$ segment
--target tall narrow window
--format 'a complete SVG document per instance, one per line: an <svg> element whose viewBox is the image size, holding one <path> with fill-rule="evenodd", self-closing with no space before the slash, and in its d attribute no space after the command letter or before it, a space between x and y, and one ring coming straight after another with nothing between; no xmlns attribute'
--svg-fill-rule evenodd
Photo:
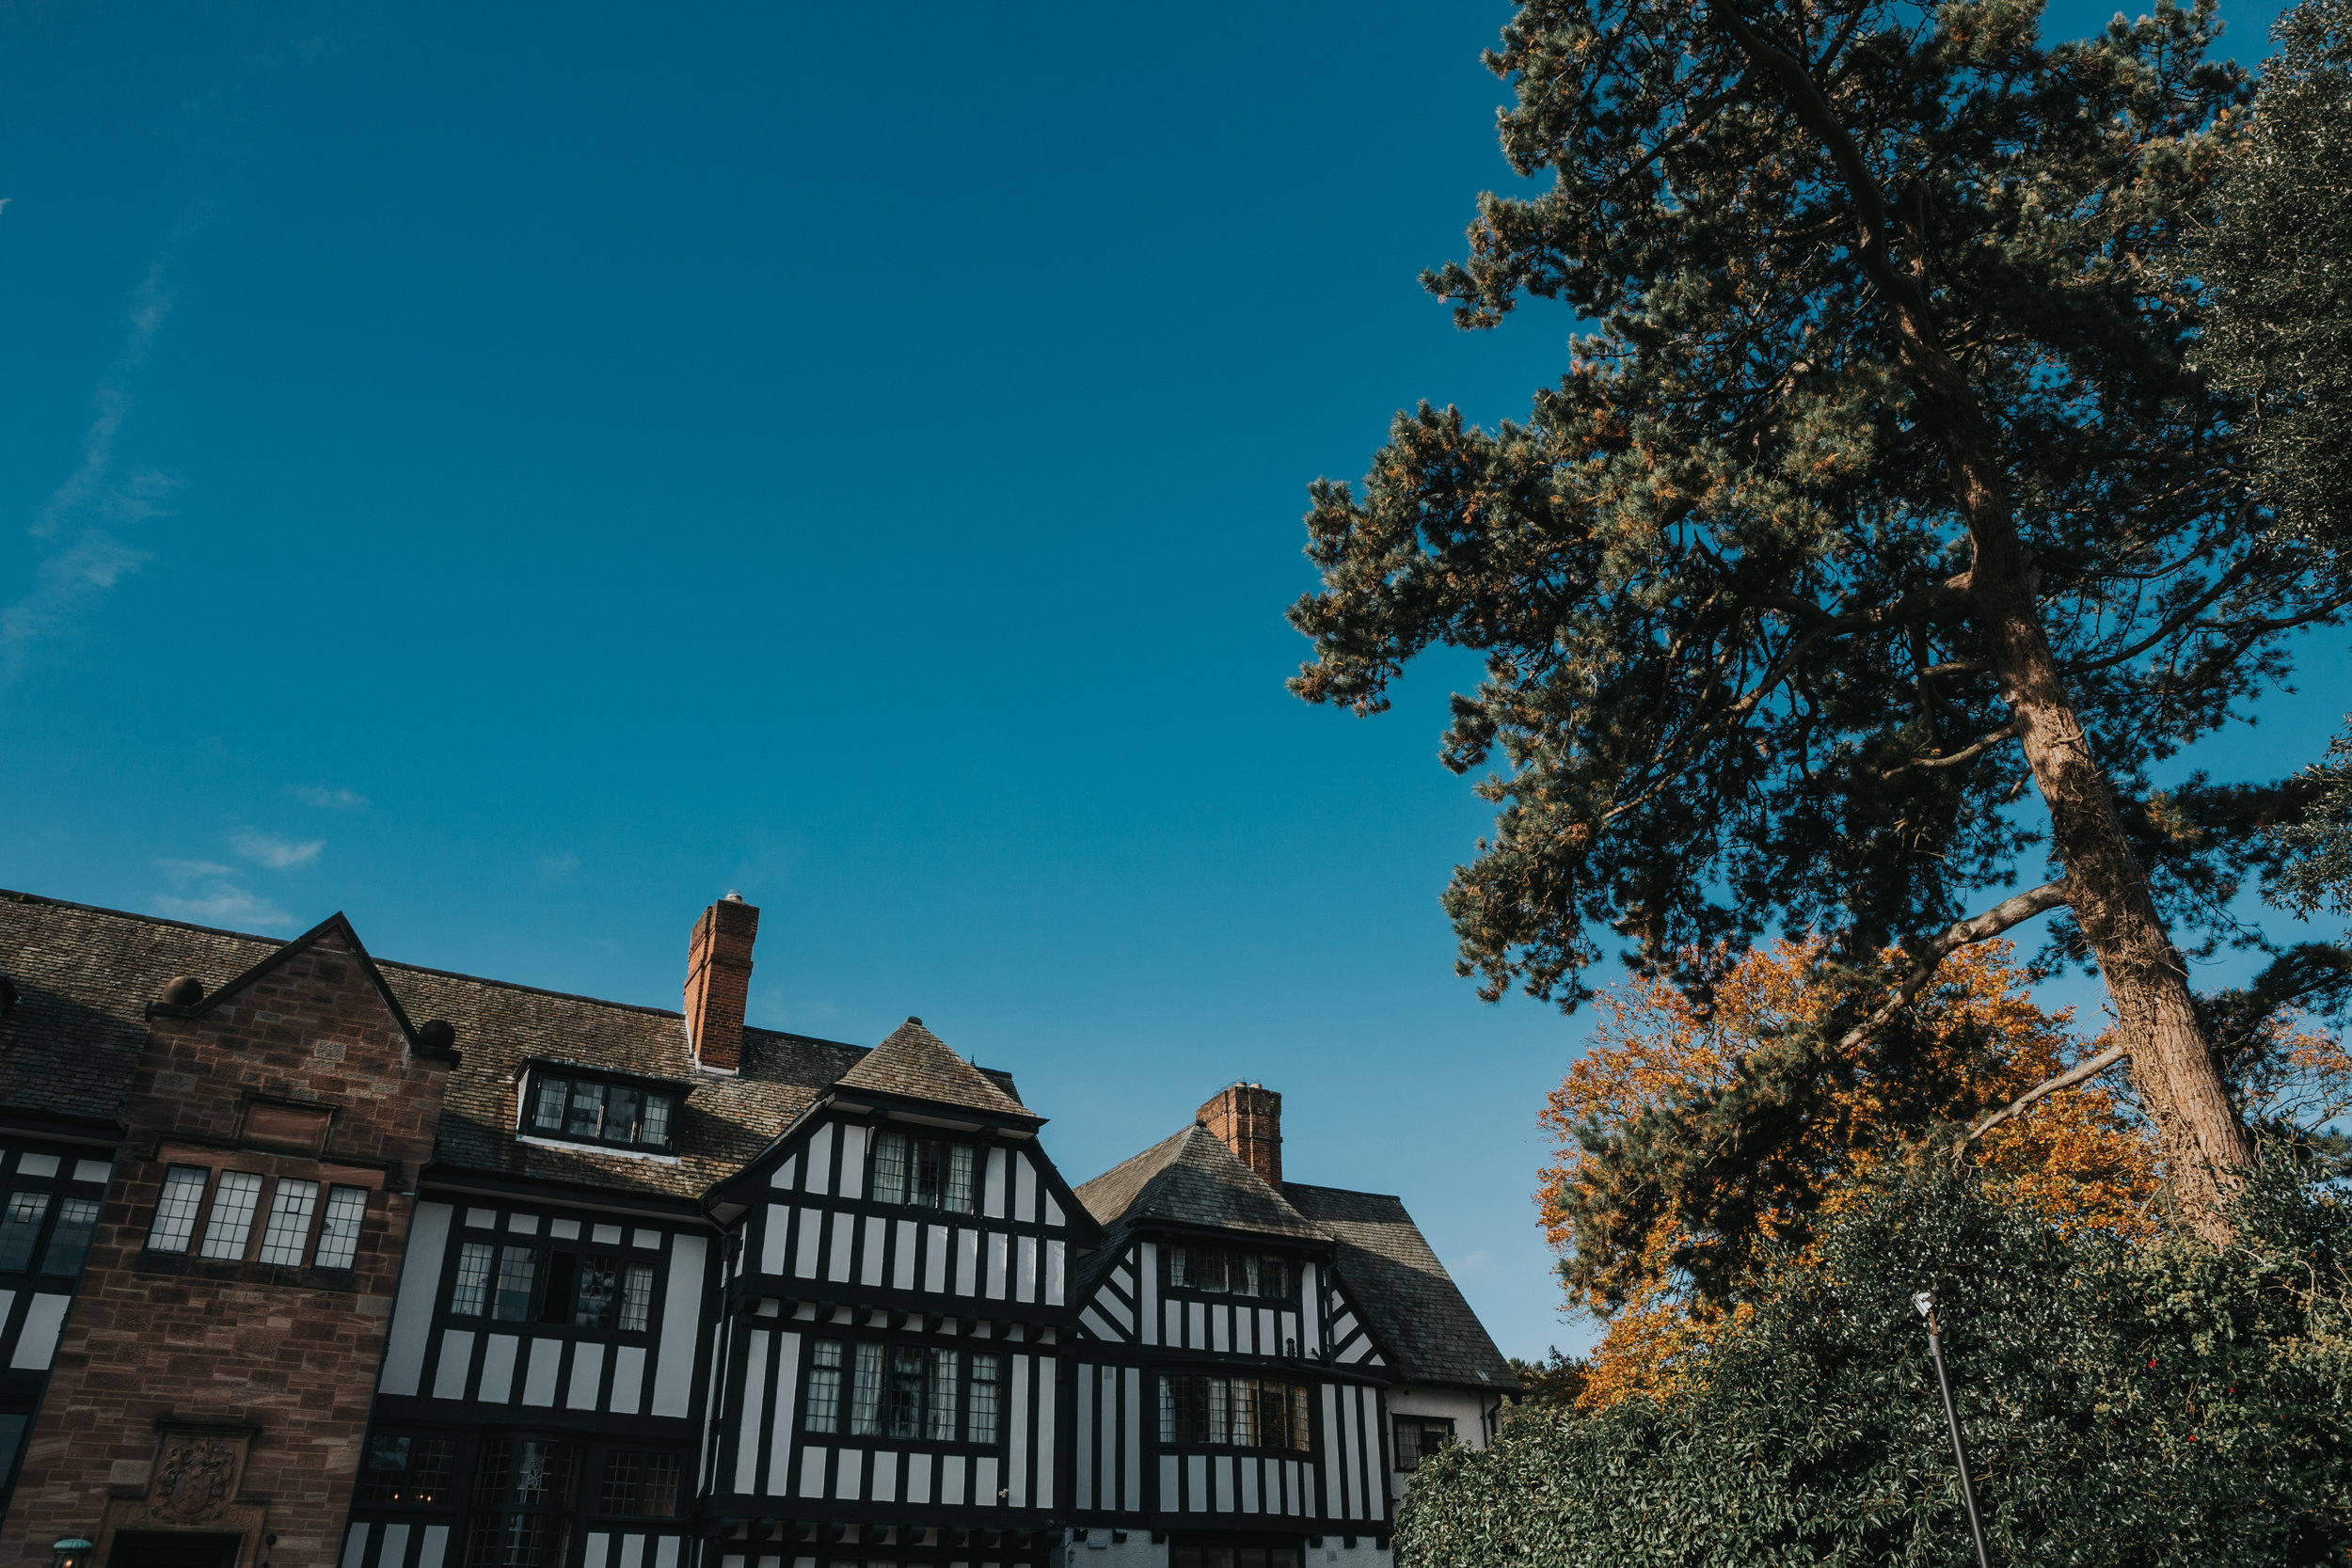
<svg viewBox="0 0 2352 1568"><path fill-rule="evenodd" d="M347 1269L354 1264L364 1223L368 1194L364 1188L340 1185L330 1187L314 1262L318 1268Z"/></svg>
<svg viewBox="0 0 2352 1568"><path fill-rule="evenodd" d="M240 1259L245 1256L263 1182L260 1174L238 1171L219 1172L212 1209L199 1252L203 1258L218 1259Z"/></svg>
<svg viewBox="0 0 2352 1568"><path fill-rule="evenodd" d="M1266 1298L1285 1298L1289 1295L1287 1263L1281 1257L1268 1256L1258 1259L1259 1265L1256 1293Z"/></svg>
<svg viewBox="0 0 2352 1568"><path fill-rule="evenodd" d="M841 1399L844 1345L836 1340L818 1340L813 1342L804 1420L805 1430L811 1433L833 1433L838 1430Z"/></svg>
<svg viewBox="0 0 2352 1568"><path fill-rule="evenodd" d="M592 1255L581 1258L578 1274L572 1322L575 1326L607 1330L613 1325L619 1297L619 1269L615 1259L608 1256Z"/></svg>
<svg viewBox="0 0 2352 1568"><path fill-rule="evenodd" d="M545 1276L541 1286L539 1321L554 1323L570 1323L574 1306L575 1286L580 1259L577 1255L564 1251L555 1251L544 1257Z"/></svg>
<svg viewBox="0 0 2352 1568"><path fill-rule="evenodd" d="M531 1322L534 1288L537 1282L538 1259L536 1249L508 1245L502 1251L497 1289L495 1316L501 1322Z"/></svg>
<svg viewBox="0 0 2352 1568"><path fill-rule="evenodd" d="M998 1441L999 1425L1001 1357L996 1354L975 1354L971 1357L971 1370L967 1401L967 1441L993 1444Z"/></svg>
<svg viewBox="0 0 2352 1568"><path fill-rule="evenodd" d="M60 1206L58 1217L43 1258L40 1272L50 1275L72 1276L79 1274L89 1249L102 1209L99 1200L68 1198ZM5 1476L5 1468L0 1468L0 1476Z"/></svg>
<svg viewBox="0 0 2352 1568"><path fill-rule="evenodd" d="M924 1402L928 1380L927 1355L921 1349L912 1346L892 1346L889 1351L890 1366L887 1398L886 1434L895 1439L919 1438L924 1433Z"/></svg>
<svg viewBox="0 0 2352 1568"><path fill-rule="evenodd" d="M960 1435L959 1353L947 1350L931 1351L931 1395L928 1435L934 1440L954 1442Z"/></svg>
<svg viewBox="0 0 2352 1568"><path fill-rule="evenodd" d="M673 1099L667 1094L647 1094L644 1102L641 1143L653 1148L667 1148L670 1143L670 1127Z"/></svg>
<svg viewBox="0 0 2352 1568"><path fill-rule="evenodd" d="M1236 1446L1256 1446L1260 1440L1255 1418L1257 1382L1250 1378L1231 1379L1228 1405L1229 1441Z"/></svg>
<svg viewBox="0 0 2352 1568"><path fill-rule="evenodd" d="M204 1168L176 1165L168 1167L147 1243L148 1249L160 1252L186 1253L202 1203L207 1176Z"/></svg>
<svg viewBox="0 0 2352 1568"><path fill-rule="evenodd" d="M975 1213L974 1191L975 1151L970 1146L954 1145L948 1147L946 1198L945 1207L948 1212L964 1214Z"/></svg>
<svg viewBox="0 0 2352 1568"><path fill-rule="evenodd" d="M273 1195L269 1217L258 1258L261 1263L292 1266L302 1263L317 1202L319 1183L311 1180L279 1180Z"/></svg>
<svg viewBox="0 0 2352 1568"><path fill-rule="evenodd" d="M634 1144L640 1140L642 1095L638 1090L615 1085L608 1090L604 1135L608 1140Z"/></svg>
<svg viewBox="0 0 2352 1568"><path fill-rule="evenodd" d="M856 1345L856 1352L850 1429L852 1435L880 1435L882 1429L883 1381L883 1347L873 1342Z"/></svg>
<svg viewBox="0 0 2352 1568"><path fill-rule="evenodd" d="M649 1327L650 1308L653 1291L653 1268L648 1264L631 1263L627 1266L624 1277L619 1326L623 1332L644 1332Z"/></svg>
<svg viewBox="0 0 2352 1568"><path fill-rule="evenodd" d="M1207 1424L1205 1433L1200 1440L1215 1444L1226 1444L1233 1441L1231 1426L1231 1381L1224 1378L1209 1378L1205 1380L1207 1394Z"/></svg>
<svg viewBox="0 0 2352 1568"><path fill-rule="evenodd" d="M909 1201L918 1206L939 1208L942 1196L942 1146L935 1141L924 1140L915 1144L914 1167Z"/></svg>
<svg viewBox="0 0 2352 1568"><path fill-rule="evenodd" d="M453 1316L481 1316L485 1309L496 1248L486 1243L465 1243L461 1244L449 1310Z"/></svg>
<svg viewBox="0 0 2352 1568"><path fill-rule="evenodd" d="M0 1272L20 1272L28 1269L51 1200L51 1195L40 1192L18 1192L10 1194L4 1212L0 1212Z"/></svg>
<svg viewBox="0 0 2352 1568"><path fill-rule="evenodd" d="M600 1137L603 1133L606 1087L602 1084L576 1080L571 1085L569 1113L566 1129L567 1136Z"/></svg>
<svg viewBox="0 0 2352 1568"><path fill-rule="evenodd" d="M872 1196L877 1203L901 1204L907 1201L909 1140L904 1134L885 1132L877 1135L874 1145Z"/></svg>
<svg viewBox="0 0 2352 1568"><path fill-rule="evenodd" d="M1302 1386L1293 1385L1288 1387L1291 1410L1290 1447L1306 1452L1311 1448L1308 1390Z"/></svg>
<svg viewBox="0 0 2352 1568"><path fill-rule="evenodd" d="M562 1132L568 1082L561 1078L543 1076L537 1080L532 1124L534 1131L558 1133Z"/></svg>

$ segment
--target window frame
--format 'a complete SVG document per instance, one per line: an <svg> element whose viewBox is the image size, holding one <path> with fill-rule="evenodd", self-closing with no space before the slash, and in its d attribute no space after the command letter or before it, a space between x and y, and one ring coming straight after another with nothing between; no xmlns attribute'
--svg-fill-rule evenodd
<svg viewBox="0 0 2352 1568"><path fill-rule="evenodd" d="M626 1243L478 1228L457 1236L446 1252L437 1302L439 1319L452 1324L506 1325L579 1340L620 1344L649 1344L658 1314L661 1260ZM580 1321L581 1286L590 1259L602 1259L612 1266L612 1288L603 1323ZM511 1259L526 1259L531 1273L527 1288L508 1289ZM520 1296L520 1316L508 1315L503 1296ZM479 1292L469 1310L460 1308L461 1291ZM477 1275L470 1267L486 1252L486 1263Z"/></svg>
<svg viewBox="0 0 2352 1568"><path fill-rule="evenodd" d="M143 1210L145 1224L137 1263L141 1267L212 1272L237 1270L297 1271L347 1281L355 1270L380 1183L377 1173L358 1167L278 1157L256 1150L221 1151L216 1158L188 1158L184 1148L159 1156L166 1168L153 1198ZM349 1262L318 1261L328 1212L346 1192L359 1194L358 1219ZM158 1225L176 1176L190 1172L202 1178L180 1246L156 1246ZM310 1188L294 1261L268 1261L262 1254L290 1233L279 1227L281 1192L306 1185ZM236 1222L242 1228L233 1252L211 1252L231 1177L249 1179L251 1200Z"/></svg>
<svg viewBox="0 0 2352 1568"><path fill-rule="evenodd" d="M1196 1244L1190 1241L1171 1238L1162 1243L1162 1290L1183 1299L1208 1302L1249 1303L1287 1309L1297 1309L1297 1290L1303 1275L1297 1256L1278 1248L1213 1242ZM1179 1281L1179 1258L1184 1258L1187 1275L1194 1255L1218 1254L1228 1283L1221 1289ZM1231 1281L1237 1267L1246 1278L1253 1259L1262 1281L1257 1292L1233 1288ZM1267 1263L1277 1264L1281 1271L1280 1291L1268 1293L1264 1284Z"/></svg>
<svg viewBox="0 0 2352 1568"><path fill-rule="evenodd" d="M887 1209L914 1209L944 1215L977 1218L982 1206L986 1178L986 1146L977 1142L887 1125L875 1128L866 1141L865 1199ZM894 1184L899 1196L883 1196L884 1141L895 1140L904 1152L903 1160L889 1162L900 1165ZM927 1151L930 1154L933 1193L927 1201L918 1189ZM949 1202L958 1192L958 1174L961 1174L961 1208ZM958 1173L957 1156L964 1156L964 1169Z"/></svg>
<svg viewBox="0 0 2352 1568"><path fill-rule="evenodd" d="M1203 1453L1245 1451L1270 1455L1311 1456L1314 1453L1314 1402L1312 1386L1300 1381L1253 1372L1239 1373L1162 1369L1155 1372L1153 1433L1160 1452ZM1273 1444L1262 1440L1268 1425L1263 1390L1270 1386L1284 1390L1281 1422L1291 1440ZM1230 1436L1236 1423L1236 1407L1232 1392L1234 1384L1247 1384L1255 1390L1248 1406L1251 1441L1238 1443ZM1222 1439L1186 1435L1186 1429L1221 1425L1229 1435ZM1200 1385L1197 1398L1190 1397L1190 1386ZM1183 1402L1193 1403L1194 1411L1184 1410Z"/></svg>
<svg viewBox="0 0 2352 1568"><path fill-rule="evenodd" d="M834 1333L805 1336L801 1354L801 1398L795 1434L797 1441L859 1448L882 1448L935 1453L986 1455L1004 1451L1012 1386L1009 1352L994 1345L945 1344L920 1337ZM983 1438L973 1437L976 1386L995 1389L988 1416L993 1434ZM953 1367L953 1410L944 1418L953 1425L954 1436L941 1436L943 1364ZM860 1366L871 1366L879 1376L870 1410L863 1403ZM819 1389L831 1405L829 1420L818 1416ZM894 1416L903 1416L913 1434L894 1427ZM919 1356L919 1368L902 1367L901 1357ZM993 1369L986 1378L975 1376L981 1362ZM914 1393L911 1408L901 1408L901 1393Z"/></svg>
<svg viewBox="0 0 2352 1568"><path fill-rule="evenodd" d="M1391 1440L1395 1469L1401 1473L1415 1473L1434 1449L1425 1445L1430 1428L1443 1426L1443 1441L1437 1447L1441 1448L1460 1442L1456 1419L1453 1418L1391 1412ZM1411 1462L1407 1463L1403 1434L1409 1428L1417 1433Z"/></svg>
<svg viewBox="0 0 2352 1568"><path fill-rule="evenodd" d="M611 1071L551 1058L526 1058L517 1076L515 1133L521 1138L654 1159L675 1160L680 1154L678 1134L683 1111L693 1085L674 1080ZM571 1130L583 1089L593 1089L600 1127L609 1117L615 1091L632 1097L637 1106L637 1136L616 1138L604 1132L581 1132ZM562 1084L553 1127L542 1123L549 1087ZM644 1129L657 1119L662 1128L658 1138L648 1136ZM656 1101L664 1106L659 1119L649 1114Z"/></svg>

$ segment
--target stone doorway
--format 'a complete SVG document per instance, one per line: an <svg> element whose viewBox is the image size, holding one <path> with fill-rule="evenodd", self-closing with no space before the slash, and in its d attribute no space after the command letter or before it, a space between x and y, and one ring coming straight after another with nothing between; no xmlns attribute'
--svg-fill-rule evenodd
<svg viewBox="0 0 2352 1568"><path fill-rule="evenodd" d="M242 1535L174 1530L144 1530L116 1532L105 1568L235 1568Z"/></svg>

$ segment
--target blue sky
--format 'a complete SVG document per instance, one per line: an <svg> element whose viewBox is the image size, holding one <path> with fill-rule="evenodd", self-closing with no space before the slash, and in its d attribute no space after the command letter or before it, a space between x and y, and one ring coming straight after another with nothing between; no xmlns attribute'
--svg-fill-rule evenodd
<svg viewBox="0 0 2352 1568"><path fill-rule="evenodd" d="M1455 251L1475 192L1506 180L1490 130L1500 87L1476 62L1507 9L1357 1L1117 13L1091 7L18 6L0 19L0 886L280 934L343 909L380 955L601 996L675 1006L692 916L729 887L764 908L754 1022L868 1043L916 1013L959 1049L1015 1072L1076 1180L1168 1132L1236 1076L1283 1090L1293 1177L1402 1194L1508 1353L1586 1340L1562 1323L1529 1195L1545 1150L1533 1118L1587 1027L1524 1000L1488 1008L1457 978L1437 894L1486 816L1434 759L1448 672L1425 671L1375 723L1298 705L1280 685L1303 651L1280 610L1311 582L1297 524L1309 478L1358 475L1393 408L1425 396L1499 419L1559 370L1567 320L1531 309L1500 334L1459 335L1413 278ZM2318 688L2254 760L2286 768L2315 754L2341 705ZM2253 58L2270 12L2233 7L2234 52Z"/></svg>

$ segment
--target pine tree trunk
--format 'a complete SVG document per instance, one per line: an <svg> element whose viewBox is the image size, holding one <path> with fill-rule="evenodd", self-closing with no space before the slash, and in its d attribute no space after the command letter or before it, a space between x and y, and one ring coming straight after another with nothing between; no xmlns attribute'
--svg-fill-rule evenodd
<svg viewBox="0 0 2352 1568"><path fill-rule="evenodd" d="M2051 816L2053 840L2074 895L2071 906L2104 974L2144 1107L2157 1130L2168 1176L2183 1216L2201 1235L2219 1244L2233 1236L2223 1210L2237 1171L2252 1160L2251 1142L2227 1093L2195 1008L2183 962L2155 908L2147 879L2124 832L2107 779L2096 762L2047 643L2011 531L1988 539L1982 530L1967 594L1992 644L1995 669L2027 760Z"/></svg>

